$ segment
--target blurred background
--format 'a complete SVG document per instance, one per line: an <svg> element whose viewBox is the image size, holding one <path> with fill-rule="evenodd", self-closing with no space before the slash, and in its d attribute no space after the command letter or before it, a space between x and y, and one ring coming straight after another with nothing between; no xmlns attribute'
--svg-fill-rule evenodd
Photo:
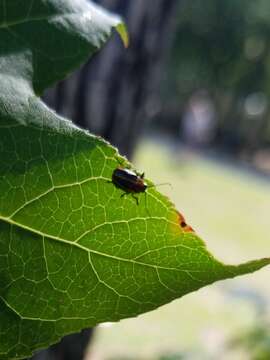
<svg viewBox="0 0 270 360"><path fill-rule="evenodd" d="M228 263L235 263L269 255L270 251L270 18L270 0L157 0L153 3L143 0L101 0L96 2L125 17L130 34L130 48L125 50L116 34L100 53L68 79L46 93L44 98L49 105L81 126L109 140L154 182L171 182L172 188L159 189L169 196L216 257ZM92 332L88 331L76 338L68 337L57 348L59 359L81 359L90 334L93 334L85 356L89 360L176 360L181 359L194 360L213 359L262 360L270 359L270 306L269 267L252 275L218 283L187 296L150 313L114 324L102 324ZM75 356L67 353L83 337L84 341Z"/></svg>

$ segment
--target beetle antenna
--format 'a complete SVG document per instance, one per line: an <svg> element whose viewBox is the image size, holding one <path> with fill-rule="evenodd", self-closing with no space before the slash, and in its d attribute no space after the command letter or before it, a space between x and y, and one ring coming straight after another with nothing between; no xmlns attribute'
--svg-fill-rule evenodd
<svg viewBox="0 0 270 360"><path fill-rule="evenodd" d="M160 184L149 185L148 188L156 187L161 186L167 185L171 187L172 188L173 188L171 184L172 183L158 183Z"/></svg>

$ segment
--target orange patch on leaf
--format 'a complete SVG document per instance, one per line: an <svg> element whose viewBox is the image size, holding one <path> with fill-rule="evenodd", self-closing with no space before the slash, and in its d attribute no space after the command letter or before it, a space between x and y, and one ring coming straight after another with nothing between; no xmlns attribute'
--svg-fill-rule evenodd
<svg viewBox="0 0 270 360"><path fill-rule="evenodd" d="M184 217L181 213L177 211L178 219L179 224L181 228L184 232L194 232L193 228L187 224Z"/></svg>

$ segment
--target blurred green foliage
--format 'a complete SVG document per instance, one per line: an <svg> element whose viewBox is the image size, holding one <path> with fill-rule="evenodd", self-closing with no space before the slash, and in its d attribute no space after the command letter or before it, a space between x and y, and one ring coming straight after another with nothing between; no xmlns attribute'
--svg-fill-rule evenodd
<svg viewBox="0 0 270 360"><path fill-rule="evenodd" d="M270 342L269 323L260 319L257 324L258 325L249 329L238 337L233 340L229 346L233 349L244 349L249 355L251 360L266 360L270 359Z"/></svg>
<svg viewBox="0 0 270 360"><path fill-rule="evenodd" d="M270 144L270 122L269 118L270 74L270 2L266 0L217 0L193 1L183 0L179 11L177 32L171 57L169 83L167 97L179 103L180 112L184 111L187 101L194 92L203 89L207 91L215 106L217 113L218 123L214 140L218 143L224 143L237 150L247 148L252 152L257 149Z"/></svg>
<svg viewBox="0 0 270 360"><path fill-rule="evenodd" d="M179 20L179 25L173 59L175 67L178 71L177 84L179 91L186 93L202 87L206 87L212 89L219 88L236 92L237 91L244 93L261 90L270 91L267 79L270 74L269 57L270 23L270 2L265 0L252 1L248 0L207 0L203 1L186 1L180 13Z"/></svg>

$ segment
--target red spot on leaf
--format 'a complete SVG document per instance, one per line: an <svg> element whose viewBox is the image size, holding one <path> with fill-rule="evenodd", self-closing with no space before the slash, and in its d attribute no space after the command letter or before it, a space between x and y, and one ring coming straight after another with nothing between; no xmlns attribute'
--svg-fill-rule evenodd
<svg viewBox="0 0 270 360"><path fill-rule="evenodd" d="M178 221L181 228L184 232L194 232L193 228L187 224L183 215L179 212L177 212L178 216Z"/></svg>

